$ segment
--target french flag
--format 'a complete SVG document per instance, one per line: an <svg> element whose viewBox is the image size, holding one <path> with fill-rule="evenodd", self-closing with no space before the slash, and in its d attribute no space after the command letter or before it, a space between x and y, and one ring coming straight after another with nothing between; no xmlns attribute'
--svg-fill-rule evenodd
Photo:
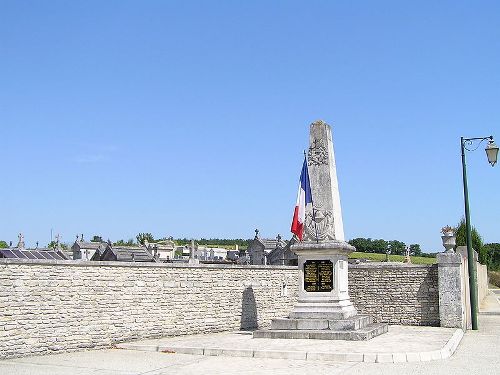
<svg viewBox="0 0 500 375"><path fill-rule="evenodd" d="M292 223L291 228L291 232L295 234L301 242L303 236L304 231L305 213L305 209L307 204L312 204L312 197L309 177L306 158L305 157L300 177L298 194Z"/></svg>

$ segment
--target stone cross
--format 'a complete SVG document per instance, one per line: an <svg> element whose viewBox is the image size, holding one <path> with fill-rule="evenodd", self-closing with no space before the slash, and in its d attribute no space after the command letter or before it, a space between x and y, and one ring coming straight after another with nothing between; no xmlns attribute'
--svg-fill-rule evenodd
<svg viewBox="0 0 500 375"><path fill-rule="evenodd" d="M18 237L19 241L17 247L22 250L26 249L25 248L25 246L24 237L22 233L19 233Z"/></svg>
<svg viewBox="0 0 500 375"><path fill-rule="evenodd" d="M310 131L310 144L307 156L308 162L308 168L312 194L313 208L306 209L304 241L317 242L335 240L340 241L344 241L344 234L336 168L331 129L329 125L320 120L311 124Z"/></svg>

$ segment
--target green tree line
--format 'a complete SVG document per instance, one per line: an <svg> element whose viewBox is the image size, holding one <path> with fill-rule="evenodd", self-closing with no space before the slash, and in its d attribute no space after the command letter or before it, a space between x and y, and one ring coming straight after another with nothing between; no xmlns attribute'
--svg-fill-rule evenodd
<svg viewBox="0 0 500 375"><path fill-rule="evenodd" d="M478 254L479 262L487 266L489 270L500 270L500 243L488 243L484 244L482 238L477 229L473 226L471 226L471 232L472 248L479 253ZM455 231L456 237L456 246L466 246L466 230L465 219L462 218Z"/></svg>
<svg viewBox="0 0 500 375"><path fill-rule="evenodd" d="M247 248L252 239L226 239L212 238L208 239L204 238L194 240L199 244L205 246L231 246L238 245L238 247L243 249ZM191 243L191 239L183 238L175 239L174 238L174 242L178 245L182 246L184 245L188 245Z"/></svg>
<svg viewBox="0 0 500 375"><path fill-rule="evenodd" d="M374 253L380 253L384 254L390 251L390 254L397 255L406 255L406 248L407 246L404 242L396 240L389 240L366 238L358 237L360 238L355 238L348 241L349 244L355 247L357 252ZM410 256L425 256L434 257L436 254L427 254L422 252L419 244L409 244Z"/></svg>
<svg viewBox="0 0 500 375"><path fill-rule="evenodd" d="M150 243L162 241L172 240L176 245L181 246L189 245L191 243L191 239L187 238L182 238L164 237L155 239L151 233L139 233L134 240L132 238L127 240L121 239L115 242L114 245L121 246L136 246L141 244L144 245L146 240ZM214 246L233 247L237 245L241 248L246 249L252 240L250 239L231 239L209 238L211 239L202 238L200 239L195 239L195 242L200 245L207 246ZM94 236L92 241L99 242L102 240L100 236Z"/></svg>

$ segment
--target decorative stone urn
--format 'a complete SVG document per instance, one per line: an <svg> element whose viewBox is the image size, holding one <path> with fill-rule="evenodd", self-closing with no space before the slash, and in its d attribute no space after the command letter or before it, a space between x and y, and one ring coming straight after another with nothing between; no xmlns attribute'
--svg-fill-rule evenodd
<svg viewBox="0 0 500 375"><path fill-rule="evenodd" d="M446 231L448 232L444 232L442 236L441 235L443 245L445 248L447 253L453 253L456 243L456 237L453 231Z"/></svg>

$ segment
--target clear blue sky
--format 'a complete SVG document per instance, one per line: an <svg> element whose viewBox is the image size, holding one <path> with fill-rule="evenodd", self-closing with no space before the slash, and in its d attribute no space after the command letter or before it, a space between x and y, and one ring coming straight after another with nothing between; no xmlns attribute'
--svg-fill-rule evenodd
<svg viewBox="0 0 500 375"><path fill-rule="evenodd" d="M112 240L133 238L139 232L151 232L156 237L252 237L257 227L265 237L288 236L302 160L302 150L307 148L309 123L320 118L332 124L346 237L366 237L402 240L407 243L420 243L424 251L441 251L440 227L457 223L463 213L463 203L459 138L494 135L500 144L500 5L499 1L248 1L5 1L0 1L0 136L1 142L0 239L16 242L21 231L29 245L49 243L51 228L70 243L78 232L88 238L96 233ZM490 168L481 145L476 152L467 154L472 221L487 242L500 242L500 165Z"/></svg>

